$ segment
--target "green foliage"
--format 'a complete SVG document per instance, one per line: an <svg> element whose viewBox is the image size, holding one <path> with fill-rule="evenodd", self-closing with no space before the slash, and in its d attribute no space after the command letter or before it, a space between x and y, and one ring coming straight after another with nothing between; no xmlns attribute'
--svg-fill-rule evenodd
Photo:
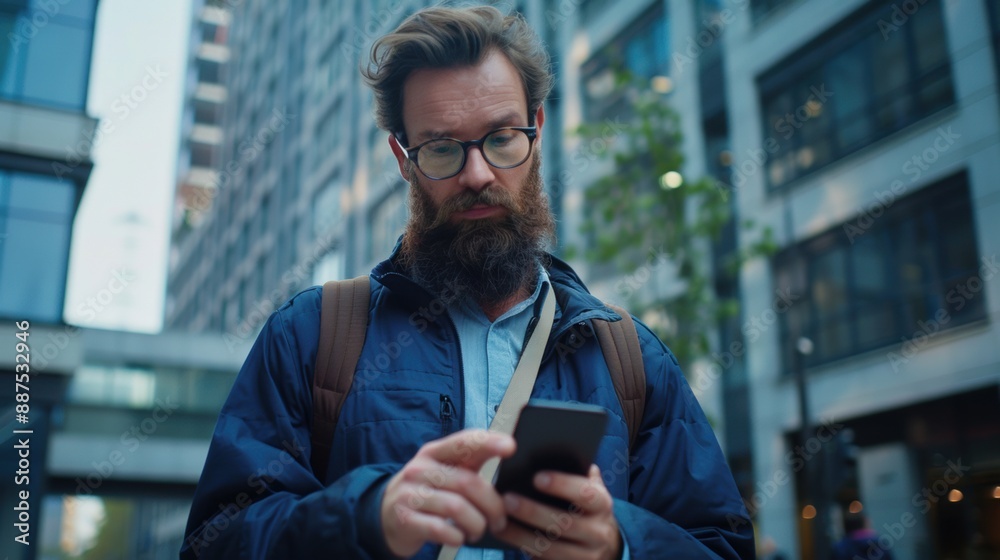
<svg viewBox="0 0 1000 560"><path fill-rule="evenodd" d="M717 330L720 320L738 315L738 301L716 299L713 282L706 270L711 254L703 254L719 236L731 218L729 187L709 178L684 179L681 185L672 188L665 175L681 171L684 162L679 118L663 95L650 90L647 84L638 84L623 73L617 78L630 102L624 124L615 125L621 131L598 157L612 162L610 173L595 179L585 190L585 208L589 209L581 230L590 242L582 256L594 263L611 263L623 274L631 274L640 266L648 266L652 257L658 261L669 260L676 270L683 293L667 298L635 297L644 289L629 290L631 312L641 318L650 313L661 318L650 325L670 347L684 367L709 352L709 334ZM736 274L743 262L752 257L772 253L775 246L769 230L764 230L757 243L723 258L723 268L715 274ZM585 143L600 138L606 127L594 123L581 126L577 132Z"/></svg>

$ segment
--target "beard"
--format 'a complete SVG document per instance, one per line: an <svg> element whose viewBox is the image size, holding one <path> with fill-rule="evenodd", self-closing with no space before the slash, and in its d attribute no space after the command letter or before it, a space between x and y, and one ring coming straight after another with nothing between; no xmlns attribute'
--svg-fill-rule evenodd
<svg viewBox="0 0 1000 560"><path fill-rule="evenodd" d="M402 264L416 281L447 304L464 294L480 304L496 304L506 301L523 289L533 290L538 277L538 266L547 264L546 244L555 242L555 225L542 186L539 154L535 153L530 164L529 172L516 196L506 190L487 187L478 192L466 190L437 207L419 184L414 166L409 166L410 198L410 217L403 236L400 255ZM507 210L502 217L452 222L451 215L471 208L478 204L503 207Z"/></svg>

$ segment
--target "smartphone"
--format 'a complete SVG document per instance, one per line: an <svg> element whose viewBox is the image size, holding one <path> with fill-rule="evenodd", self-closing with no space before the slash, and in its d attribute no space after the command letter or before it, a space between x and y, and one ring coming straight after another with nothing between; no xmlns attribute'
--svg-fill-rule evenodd
<svg viewBox="0 0 1000 560"><path fill-rule="evenodd" d="M513 435L517 445L514 455L500 463L494 482L498 494L513 492L552 507L569 510L571 503L536 490L533 481L535 474L544 470L560 471L585 476L594 460L606 427L607 414L604 408L587 404L537 399L531 399L521 412ZM469 546L483 548L511 548L488 533L482 540Z"/></svg>

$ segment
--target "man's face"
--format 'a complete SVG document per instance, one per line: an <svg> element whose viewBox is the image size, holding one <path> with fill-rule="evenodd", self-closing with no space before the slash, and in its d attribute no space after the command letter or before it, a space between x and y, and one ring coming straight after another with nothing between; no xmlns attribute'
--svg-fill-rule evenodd
<svg viewBox="0 0 1000 560"><path fill-rule="evenodd" d="M457 175L443 180L428 179L412 164L394 138L389 140L403 176L411 183L411 215L403 241L403 254L417 278L434 290L440 292L444 278L482 301L508 297L535 278L540 249L553 234L552 220L541 186L538 151L544 114L540 107L533 122L539 132L531 155L526 162L515 168L499 169L489 165L478 147L468 149L465 165ZM478 139L496 128L508 126L528 126L526 100L519 74L505 56L494 51L477 66L413 71L404 85L403 118L407 142L411 147L434 138L448 137L464 140Z"/></svg>
<svg viewBox="0 0 1000 560"><path fill-rule="evenodd" d="M407 142L411 147L436 137L448 137L464 140L478 139L492 130L506 126L529 126L526 101L520 76L515 68L503 54L493 51L477 66L467 67L415 70L406 80L403 92L403 118ZM441 180L431 180L417 170L418 183L437 208L448 200L467 191L478 192L487 188L503 191L515 199L530 170L529 162L511 169L497 169L488 164L479 148L469 148L465 165L457 176ZM483 219L503 214L504 208L494 207L477 208L457 213L450 218L454 221ZM389 139L404 178L409 178L405 154L394 139ZM534 123L539 129L534 147L541 146L544 113L540 107Z"/></svg>

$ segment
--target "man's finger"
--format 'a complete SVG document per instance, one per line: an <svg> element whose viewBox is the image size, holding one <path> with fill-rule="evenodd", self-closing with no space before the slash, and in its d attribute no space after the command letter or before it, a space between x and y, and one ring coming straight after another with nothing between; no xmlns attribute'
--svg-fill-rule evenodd
<svg viewBox="0 0 1000 560"><path fill-rule="evenodd" d="M462 496L451 492L426 487L419 492L420 497L418 510L425 513L429 513L444 519L451 519L454 525L463 533L466 540L471 541L479 540L485 531L487 526L488 520L481 512Z"/></svg>
<svg viewBox="0 0 1000 560"><path fill-rule="evenodd" d="M411 532L418 534L421 541L438 543L453 546L461 546L464 541L464 536L461 530L440 517L405 508L405 512L400 511L396 512L401 524L407 526Z"/></svg>
<svg viewBox="0 0 1000 560"><path fill-rule="evenodd" d="M513 454L515 446L513 438L509 435L481 430L464 430L441 439L425 444L420 453L425 454L439 462L459 466L476 471L489 459L496 456L507 457Z"/></svg>
<svg viewBox="0 0 1000 560"><path fill-rule="evenodd" d="M534 484L537 489L547 494L561 498L574 504L582 511L586 513L600 513L605 512L613 508L613 502L601 479L600 472L596 465L592 465L587 477L551 471L544 471L537 474L534 479Z"/></svg>
<svg viewBox="0 0 1000 560"><path fill-rule="evenodd" d="M440 478L434 483L434 487L440 490L451 492L464 498L487 519L492 531L500 530L506 523L506 512L501 498L492 485L479 477L478 473L470 470L453 468L447 477Z"/></svg>

